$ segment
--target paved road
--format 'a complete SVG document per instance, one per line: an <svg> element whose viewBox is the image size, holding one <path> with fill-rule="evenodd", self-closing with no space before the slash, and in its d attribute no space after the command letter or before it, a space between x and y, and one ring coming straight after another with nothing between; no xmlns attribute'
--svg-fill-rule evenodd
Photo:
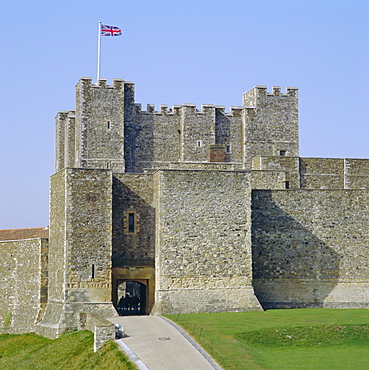
<svg viewBox="0 0 369 370"><path fill-rule="evenodd" d="M113 324L118 323L123 326L127 337L116 342L121 342L121 346L142 370L207 370L222 369L214 363L212 365L187 338L176 328L161 317L157 316L126 316L124 317L118 317L108 318Z"/></svg>

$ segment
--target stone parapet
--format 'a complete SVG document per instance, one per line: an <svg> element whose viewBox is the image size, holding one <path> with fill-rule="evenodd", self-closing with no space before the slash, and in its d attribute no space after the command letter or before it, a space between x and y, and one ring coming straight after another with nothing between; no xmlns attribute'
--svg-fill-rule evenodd
<svg viewBox="0 0 369 370"><path fill-rule="evenodd" d="M89 313L79 312L78 314L79 318L78 323L78 330L89 330L94 333L94 352L101 348L106 341L115 339L115 325L110 322L103 317L93 313Z"/></svg>

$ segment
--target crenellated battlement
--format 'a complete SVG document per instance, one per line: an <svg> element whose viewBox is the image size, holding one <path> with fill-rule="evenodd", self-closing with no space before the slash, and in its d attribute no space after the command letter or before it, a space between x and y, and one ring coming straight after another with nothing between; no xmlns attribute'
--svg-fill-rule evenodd
<svg viewBox="0 0 369 370"><path fill-rule="evenodd" d="M260 103L263 105L262 101L265 101L265 99L274 99L293 100L297 107L298 88L294 87L286 87L284 93L281 92L281 86L272 86L272 92L268 92L267 86L262 85L258 85L246 92L242 96L243 105L246 106L256 107Z"/></svg>
<svg viewBox="0 0 369 370"><path fill-rule="evenodd" d="M281 93L281 87L279 86L272 86L272 92L267 92L267 86L263 85L257 85L252 89L245 93L245 94L249 92L254 90L255 91L257 95L280 96L296 96L298 89L299 88L293 87L286 87L285 89L285 93Z"/></svg>
<svg viewBox="0 0 369 370"><path fill-rule="evenodd" d="M152 168L167 161L194 161L209 162L211 145L221 145L221 161L243 163L244 168L250 168L251 158L257 155L278 155L282 153L298 156L298 125L297 88L287 87L283 93L280 86L273 86L270 93L265 85L258 85L243 94L242 106L230 106L229 112L223 105L186 103L170 107L166 104L155 105L149 103L144 110L141 104L135 102L135 84L121 79L113 79L110 85L104 77L94 83L91 77L82 77L76 87L76 111L60 112L57 117L58 125L58 156L60 164L55 168L63 168L67 159L74 167L89 168L109 168L115 171L143 172L145 168Z"/></svg>
<svg viewBox="0 0 369 370"><path fill-rule="evenodd" d="M107 84L107 79L103 78L101 78L95 83L92 82L92 78L90 77L82 77L77 84L77 86L82 85L80 86L95 88L100 88L105 89L103 88L110 89L120 89L125 85L134 85L134 83L132 82L125 81L122 79L114 79L112 80L112 84L110 85Z"/></svg>
<svg viewBox="0 0 369 370"><path fill-rule="evenodd" d="M56 116L57 119L61 119L62 121L64 119L68 116L69 112L70 111L59 111Z"/></svg>
<svg viewBox="0 0 369 370"><path fill-rule="evenodd" d="M134 103L134 110L136 114L144 114L167 115L180 115L183 108L186 112L186 114L201 115L212 113L211 114L217 113L229 116L241 116L242 110L246 107L240 106L231 106L229 112L226 113L225 106L218 106L211 104L202 104L200 110L195 103L187 103L180 105L173 105L170 109L167 104L162 104L159 106L159 110L156 110L154 104L147 104L146 110L142 110L142 103Z"/></svg>

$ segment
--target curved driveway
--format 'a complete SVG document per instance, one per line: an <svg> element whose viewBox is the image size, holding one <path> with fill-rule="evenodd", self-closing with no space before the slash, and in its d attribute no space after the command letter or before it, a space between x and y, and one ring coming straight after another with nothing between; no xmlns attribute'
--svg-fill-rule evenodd
<svg viewBox="0 0 369 370"><path fill-rule="evenodd" d="M123 326L127 337L117 341L120 346L137 365L140 370L208 370L221 369L192 339L174 324L159 316L120 316L107 319L114 324L118 323Z"/></svg>

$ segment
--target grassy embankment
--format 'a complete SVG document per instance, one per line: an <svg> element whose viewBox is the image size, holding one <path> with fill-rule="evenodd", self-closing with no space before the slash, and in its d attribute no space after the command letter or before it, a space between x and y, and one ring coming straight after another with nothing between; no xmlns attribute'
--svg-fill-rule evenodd
<svg viewBox="0 0 369 370"><path fill-rule="evenodd" d="M124 354L113 341L109 341L99 350L95 354L93 351L93 333L89 331L77 331L63 334L57 339L53 340L38 336L34 334L13 335L5 334L0 336L0 369L118 369L129 370L138 369L127 358Z"/></svg>
<svg viewBox="0 0 369 370"><path fill-rule="evenodd" d="M224 313L208 314L192 314L170 315L166 316L181 326L201 344L224 369L307 369L312 370L369 369L369 310L297 309L293 310L270 310L263 312Z"/></svg>
<svg viewBox="0 0 369 370"><path fill-rule="evenodd" d="M182 326L226 369L324 369L328 370L351 369L369 369L369 310L345 310L299 309L297 310L271 310L263 312L175 315L167 316ZM17 335L0 335L0 369L116 369L134 369L114 342L108 342L99 352L93 353L93 334L88 331L66 333L56 340L52 340L31 334Z"/></svg>

